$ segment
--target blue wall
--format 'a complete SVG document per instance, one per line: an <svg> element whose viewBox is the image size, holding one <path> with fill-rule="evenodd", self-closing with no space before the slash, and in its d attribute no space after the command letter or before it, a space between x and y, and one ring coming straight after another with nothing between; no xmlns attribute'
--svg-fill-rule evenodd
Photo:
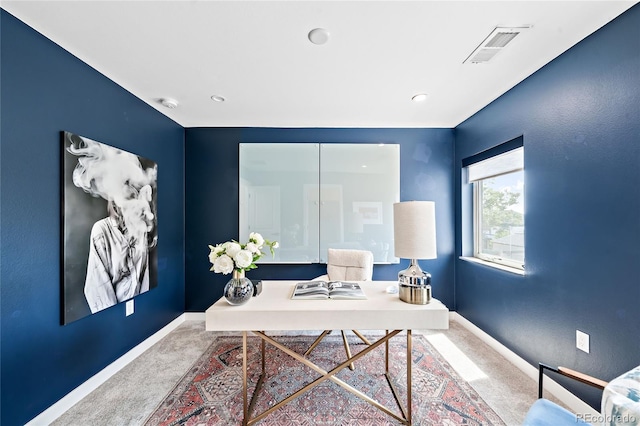
<svg viewBox="0 0 640 426"><path fill-rule="evenodd" d="M454 215L453 188L453 129L386 129L250 128L186 128L185 140L186 200L185 206L186 224L185 228L186 254L186 311L202 312L222 296L222 290L229 277L209 272L208 245L238 238L238 177L239 143L255 142L346 143L400 143L401 178L401 200L434 200L436 204L438 258L434 260L422 260L420 265L433 275L433 295L453 310L454 298L453 254L454 248L453 219ZM256 270L249 272L247 276L253 279L308 279L326 273L326 266L317 265L262 265ZM373 278L379 280L396 280L398 271L408 266L408 260L402 260L400 265L375 265Z"/></svg>
<svg viewBox="0 0 640 426"><path fill-rule="evenodd" d="M183 128L167 118L7 13L0 13L1 53L1 205L1 425L16 425L25 423L182 313L184 309L183 212ZM135 314L125 318L124 303L65 326L61 326L60 278L61 274L61 130L67 130L126 150L156 161L158 165L158 261L159 278L158 287L135 298Z"/></svg>
<svg viewBox="0 0 640 426"><path fill-rule="evenodd" d="M635 7L563 55L455 129L304 129L247 128L187 129L182 128L3 11L0 15L1 103L0 139L1 225L1 424L12 425L26 422L186 310L203 311L220 296L227 277L209 272L208 245L238 236L238 142L401 143L401 200L426 199L437 202L438 259L420 262L434 277L434 295L533 364L539 361L566 365L609 379L638 364L640 349L640 280L634 267L640 260L640 56L640 5ZM60 130L68 130L133 152L158 162L159 287L136 298L136 314L126 318L122 304L66 326L60 326ZM468 189L460 183L461 159L524 134L526 176L527 276L521 277L456 259L469 248ZM310 278L325 272L321 265L277 266L265 265L250 273L250 278ZM575 329L591 334L591 355L575 350ZM377 265L373 278L394 280L402 265ZM567 386L597 408L600 394L566 382Z"/></svg>
<svg viewBox="0 0 640 426"><path fill-rule="evenodd" d="M534 365L541 361L577 369L608 380L640 363L640 280L637 268L640 261L640 70L640 7L636 6L577 45L456 128L456 189L463 202L457 206L456 220L457 254L467 254L472 242L468 226L470 191L460 180L462 159L520 135L524 135L525 173L526 277L519 276L456 259L456 296L458 312ZM567 382L568 387L594 407L599 408L600 392ZM590 335L591 351L588 355L575 348L576 328Z"/></svg>

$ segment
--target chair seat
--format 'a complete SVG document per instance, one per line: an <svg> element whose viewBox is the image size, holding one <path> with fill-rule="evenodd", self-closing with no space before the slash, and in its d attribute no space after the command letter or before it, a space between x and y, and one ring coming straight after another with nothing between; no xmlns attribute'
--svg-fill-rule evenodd
<svg viewBox="0 0 640 426"><path fill-rule="evenodd" d="M540 398L531 406L524 420L523 425L528 426L548 426L581 425L588 425L590 424L579 418L574 414L562 407L544 398Z"/></svg>

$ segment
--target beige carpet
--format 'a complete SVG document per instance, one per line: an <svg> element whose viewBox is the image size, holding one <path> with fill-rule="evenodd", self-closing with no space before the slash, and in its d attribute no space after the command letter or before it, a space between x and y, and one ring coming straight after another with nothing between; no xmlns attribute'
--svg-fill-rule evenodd
<svg viewBox="0 0 640 426"><path fill-rule="evenodd" d="M120 371L105 383L65 413L52 424L61 426L76 425L108 426L119 425L141 425L207 348L218 333L204 331L204 321L187 321ZM459 324L452 320L449 330L427 331L414 331L415 334L424 334L432 345L477 392L507 425L520 425L528 408L537 398L537 383L528 377Z"/></svg>

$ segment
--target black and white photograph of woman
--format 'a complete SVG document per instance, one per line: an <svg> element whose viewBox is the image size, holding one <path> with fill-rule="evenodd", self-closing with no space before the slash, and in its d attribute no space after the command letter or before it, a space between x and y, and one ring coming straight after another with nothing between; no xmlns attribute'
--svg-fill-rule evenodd
<svg viewBox="0 0 640 426"><path fill-rule="evenodd" d="M64 132L64 289L64 324L115 305L147 291L157 285L156 249L157 239L156 195L157 189L157 165L151 161L130 153L69 132Z"/></svg>

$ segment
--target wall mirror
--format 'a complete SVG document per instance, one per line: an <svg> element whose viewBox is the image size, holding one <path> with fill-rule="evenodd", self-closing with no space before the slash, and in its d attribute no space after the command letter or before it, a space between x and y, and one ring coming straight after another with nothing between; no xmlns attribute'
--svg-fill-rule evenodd
<svg viewBox="0 0 640 426"><path fill-rule="evenodd" d="M327 248L345 248L369 250L373 252L375 263L398 263L398 259L393 256L393 203L400 200L399 145L393 144L242 143L240 147L239 197L240 201L239 232L240 241L246 241L251 232L260 232L267 240L276 240L281 244L274 258L265 255L259 263L326 263Z"/></svg>

